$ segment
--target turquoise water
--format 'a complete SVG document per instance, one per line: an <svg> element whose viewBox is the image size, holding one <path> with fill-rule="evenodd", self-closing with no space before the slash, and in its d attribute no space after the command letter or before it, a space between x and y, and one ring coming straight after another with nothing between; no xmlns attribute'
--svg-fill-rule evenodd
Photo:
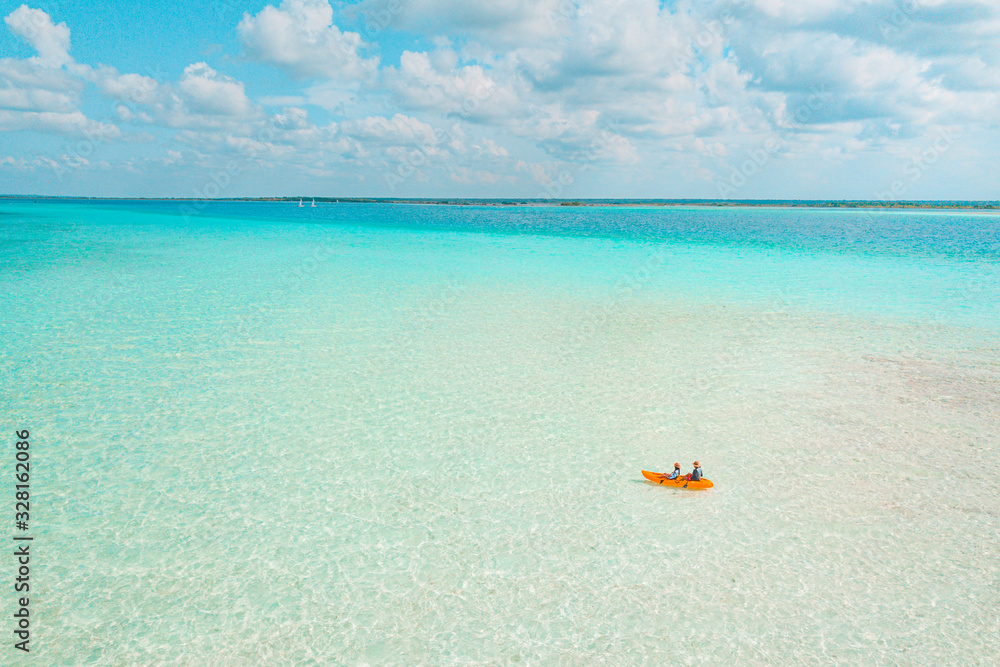
<svg viewBox="0 0 1000 667"><path fill-rule="evenodd" d="M38 664L195 664L636 663L663 659L683 664L940 663L1000 660L1000 384L1000 217L989 214L781 209L487 207L357 204L303 208L278 203L211 203L195 214L171 202L6 202L0 202L0 363L7 428L32 430L36 597L33 618ZM682 493L646 484L638 473L697 459L717 486L708 493Z"/></svg>

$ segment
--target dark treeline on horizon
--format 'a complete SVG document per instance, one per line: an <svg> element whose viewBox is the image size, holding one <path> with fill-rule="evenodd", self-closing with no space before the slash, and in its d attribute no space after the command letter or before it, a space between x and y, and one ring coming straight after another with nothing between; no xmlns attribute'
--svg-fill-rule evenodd
<svg viewBox="0 0 1000 667"><path fill-rule="evenodd" d="M4 194L0 199L33 200L176 201L257 202L296 203L300 201L323 203L381 203L459 205L516 206L556 205L561 206L678 206L685 205L726 207L739 206L743 207L766 206L826 208L893 208L974 209L1000 209L1000 200L897 200L802 200L768 199L681 199L607 198L574 199L520 198L462 198L430 197L426 198L299 196L203 198L189 197L112 197Z"/></svg>

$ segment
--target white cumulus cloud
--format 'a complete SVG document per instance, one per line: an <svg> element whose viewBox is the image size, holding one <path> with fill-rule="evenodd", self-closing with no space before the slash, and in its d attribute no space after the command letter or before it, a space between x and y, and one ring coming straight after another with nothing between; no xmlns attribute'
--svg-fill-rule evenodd
<svg viewBox="0 0 1000 667"><path fill-rule="evenodd" d="M220 75L205 63L201 62L186 67L178 83L178 88L194 112L206 114L233 116L246 116L253 113L255 105L246 97L244 85L228 76Z"/></svg>
<svg viewBox="0 0 1000 667"><path fill-rule="evenodd" d="M3 19L12 31L26 41L38 52L37 61L48 66L59 66L70 62L70 30L64 21L55 25L47 13L39 9L33 9L24 4Z"/></svg>
<svg viewBox="0 0 1000 667"><path fill-rule="evenodd" d="M364 58L359 52L365 45L358 33L341 31L333 22L333 10L327 0L283 0L278 8L268 5L255 16L245 14L238 26L238 31L250 57L279 66L294 76L302 78L316 77L337 80L366 80L372 77L378 68L378 58Z"/></svg>

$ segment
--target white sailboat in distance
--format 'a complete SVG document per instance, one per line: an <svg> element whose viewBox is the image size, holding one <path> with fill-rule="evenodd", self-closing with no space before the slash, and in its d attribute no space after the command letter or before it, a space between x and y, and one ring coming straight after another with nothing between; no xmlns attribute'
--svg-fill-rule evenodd
<svg viewBox="0 0 1000 667"><path fill-rule="evenodd" d="M316 207L315 199L313 199L311 205L311 207Z"/></svg>
<svg viewBox="0 0 1000 667"><path fill-rule="evenodd" d="M298 205L298 207L303 207L303 204L301 199L300 198Z"/></svg>

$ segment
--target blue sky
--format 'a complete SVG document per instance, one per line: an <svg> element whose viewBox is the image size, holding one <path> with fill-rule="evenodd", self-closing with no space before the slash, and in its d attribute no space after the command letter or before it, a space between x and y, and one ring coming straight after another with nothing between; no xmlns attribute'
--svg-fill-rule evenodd
<svg viewBox="0 0 1000 667"><path fill-rule="evenodd" d="M356 4L308 0L188 3L0 2L0 192L105 196L350 196L810 198L891 199L998 199L1000 193L1000 5L994 0L627 0L493 0L364 0Z"/></svg>

